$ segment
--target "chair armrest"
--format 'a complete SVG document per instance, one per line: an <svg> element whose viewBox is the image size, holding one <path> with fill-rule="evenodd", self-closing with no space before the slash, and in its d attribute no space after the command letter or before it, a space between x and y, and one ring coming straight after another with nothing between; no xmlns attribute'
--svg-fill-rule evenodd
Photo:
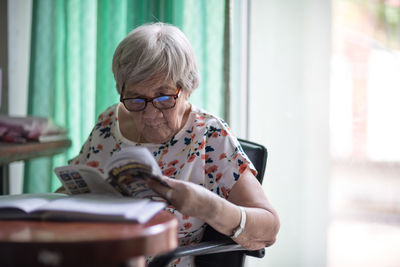
<svg viewBox="0 0 400 267"><path fill-rule="evenodd" d="M263 249L255 250L247 250L245 253L246 255L258 258L263 258L265 255L265 248L261 248Z"/></svg>
<svg viewBox="0 0 400 267"><path fill-rule="evenodd" d="M219 240L217 241L208 241L197 244L179 247L171 252L154 257L148 267L164 267L174 260L181 257L188 256L194 256L220 252L221 250L226 251L230 246L237 247L241 247L231 240Z"/></svg>
<svg viewBox="0 0 400 267"><path fill-rule="evenodd" d="M240 251L246 251L246 255L262 258L266 254L264 249L253 251L249 251L236 243L230 239L223 239L225 240L210 241L202 242L198 244L179 247L171 252L154 257L148 267L165 267L174 260L181 257L190 256L196 256L210 254L225 252Z"/></svg>

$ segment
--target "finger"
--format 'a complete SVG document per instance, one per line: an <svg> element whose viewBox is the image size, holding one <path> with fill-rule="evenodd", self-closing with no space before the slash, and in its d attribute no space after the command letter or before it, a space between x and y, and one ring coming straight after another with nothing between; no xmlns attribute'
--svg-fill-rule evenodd
<svg viewBox="0 0 400 267"><path fill-rule="evenodd" d="M165 181L165 177L164 179L163 177L151 174L152 173L141 172L141 174L144 178L148 180L152 180L157 182L164 186L169 187L167 188L171 188L169 184Z"/></svg>
<svg viewBox="0 0 400 267"><path fill-rule="evenodd" d="M172 199L174 190L172 186L166 181L164 182L168 185L166 186L152 179L146 179L149 187L158 194L162 197L169 201Z"/></svg>

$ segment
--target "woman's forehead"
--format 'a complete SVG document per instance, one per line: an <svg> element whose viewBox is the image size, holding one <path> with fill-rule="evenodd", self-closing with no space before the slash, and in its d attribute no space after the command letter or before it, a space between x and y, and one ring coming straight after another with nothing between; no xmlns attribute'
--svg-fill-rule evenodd
<svg viewBox="0 0 400 267"><path fill-rule="evenodd" d="M132 84L128 84L125 89L125 93L133 94L162 93L172 93L176 90L176 86L171 79L163 77L154 76L154 77L144 81L138 83Z"/></svg>

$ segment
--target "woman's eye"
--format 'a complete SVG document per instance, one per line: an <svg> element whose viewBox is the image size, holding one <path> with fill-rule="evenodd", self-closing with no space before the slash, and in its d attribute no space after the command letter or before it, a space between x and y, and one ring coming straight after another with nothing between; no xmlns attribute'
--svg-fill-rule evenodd
<svg viewBox="0 0 400 267"><path fill-rule="evenodd" d="M161 96L154 99L156 101L166 101L170 100L171 97L169 96Z"/></svg>
<svg viewBox="0 0 400 267"><path fill-rule="evenodd" d="M131 99L131 102L134 103L141 103L145 102L145 100L140 98L135 98Z"/></svg>

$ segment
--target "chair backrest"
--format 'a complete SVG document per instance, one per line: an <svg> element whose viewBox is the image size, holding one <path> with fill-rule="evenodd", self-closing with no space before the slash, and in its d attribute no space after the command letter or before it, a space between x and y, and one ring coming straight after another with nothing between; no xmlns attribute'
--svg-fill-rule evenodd
<svg viewBox="0 0 400 267"><path fill-rule="evenodd" d="M251 256L262 257L265 249L263 249L259 251L238 251L219 253L204 255L195 257L196 267L240 267L244 266L244 259L246 254ZM259 144L242 139L238 139L243 149L256 169L258 173L256 177L260 183L262 183L266 167L267 160L268 154L267 149L263 146ZM204 236L202 241L223 240L227 238L227 237L214 230L214 229L208 226L205 230Z"/></svg>
<svg viewBox="0 0 400 267"><path fill-rule="evenodd" d="M249 141L241 139L238 139L243 149L243 150L249 158L251 162L252 162L258 173L256 177L260 183L261 185L263 180L266 167L268 154L267 149L263 146L259 144Z"/></svg>

